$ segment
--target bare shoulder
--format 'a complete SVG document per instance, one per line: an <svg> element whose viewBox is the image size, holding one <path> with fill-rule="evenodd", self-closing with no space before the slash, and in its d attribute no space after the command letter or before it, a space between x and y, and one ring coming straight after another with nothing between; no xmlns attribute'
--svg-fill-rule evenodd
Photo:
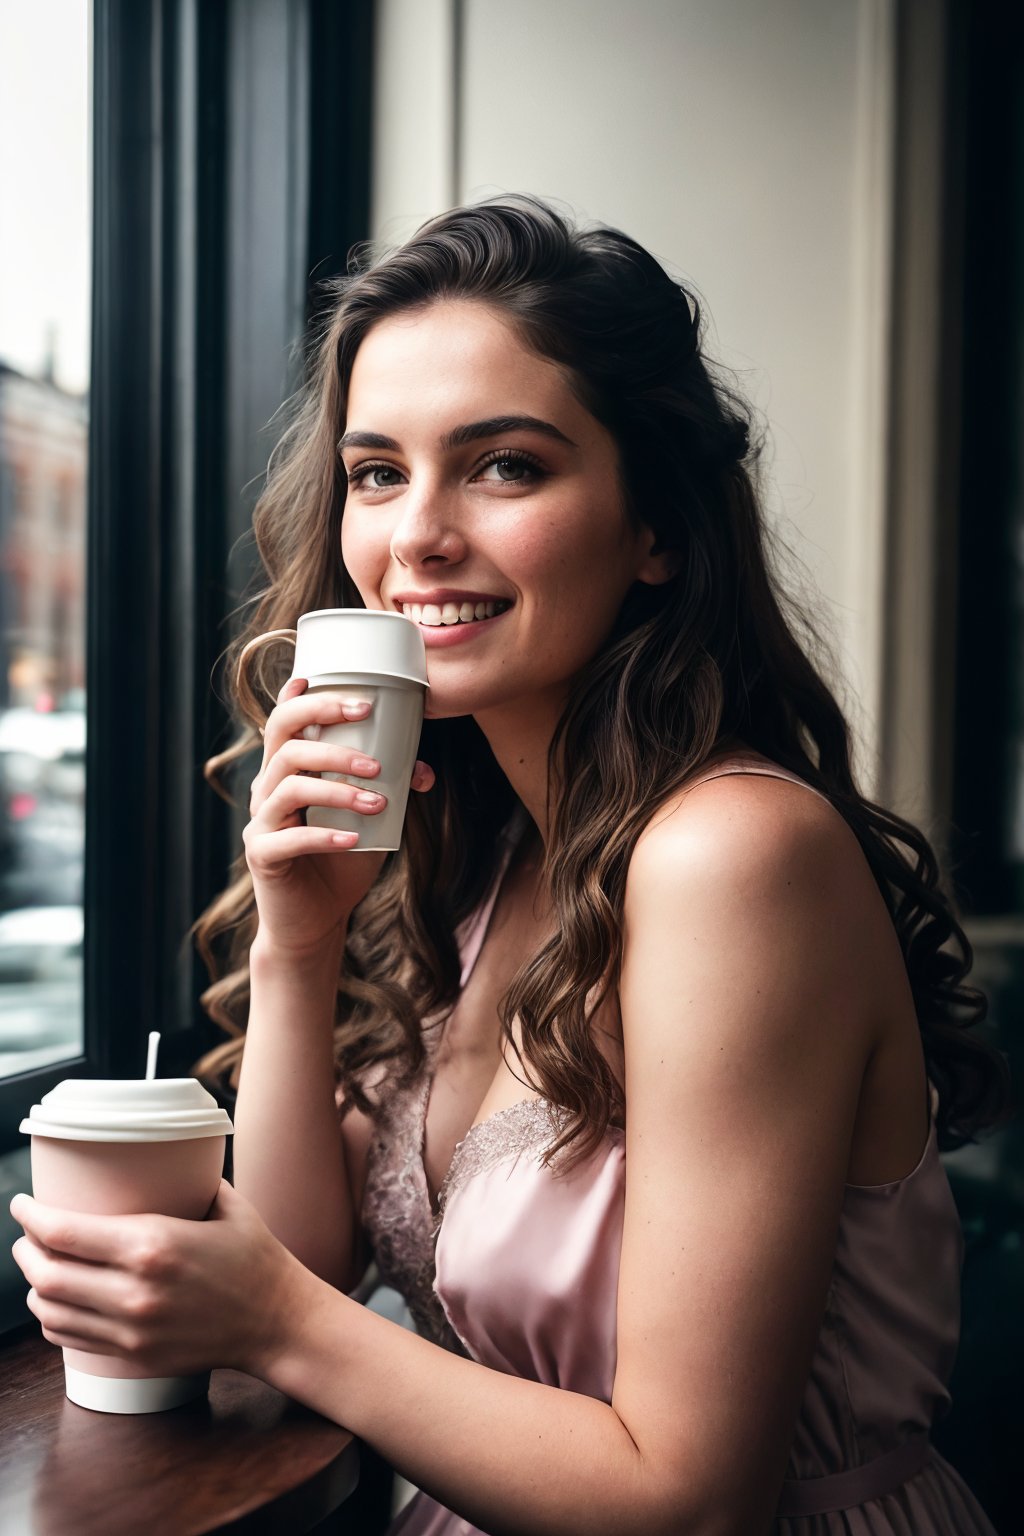
<svg viewBox="0 0 1024 1536"><path fill-rule="evenodd" d="M896 942L891 920L858 839L837 808L807 787L766 774L730 774L708 779L677 794L656 812L636 843L628 869L624 902L623 966L649 975L657 953L662 974L670 950L676 951L677 984L686 985L696 953L728 974L734 987L747 986L752 1000L772 986L791 993L789 1016L795 1027L813 1032L827 1007L835 1028L847 1030L861 1062L872 1053L885 1027L885 974L873 961Z"/></svg>
<svg viewBox="0 0 1024 1536"><path fill-rule="evenodd" d="M835 915L876 917L881 898L859 841L839 811L822 796L803 785L765 773L727 773L681 789L654 813L636 843L627 873L626 904L650 890L664 896L667 888L681 889L692 881L749 896L787 894L790 900L829 898L840 905Z"/></svg>

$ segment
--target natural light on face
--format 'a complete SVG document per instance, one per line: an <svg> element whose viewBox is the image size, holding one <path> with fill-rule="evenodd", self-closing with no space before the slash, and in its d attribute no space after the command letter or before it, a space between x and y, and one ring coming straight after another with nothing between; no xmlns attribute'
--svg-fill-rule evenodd
<svg viewBox="0 0 1024 1536"><path fill-rule="evenodd" d="M436 597L440 615L416 613L426 639L432 716L474 713L539 694L563 698L572 679L608 635L626 592L643 567L652 538L648 530L630 528L623 509L615 441L578 401L561 369L529 348L497 312L479 303L460 300L378 322L357 352L350 382L342 455L349 485L341 535L344 562L368 608L408 609L414 600ZM468 617L470 602L494 602L493 617L467 623L460 634L435 620L445 617L442 596Z"/></svg>

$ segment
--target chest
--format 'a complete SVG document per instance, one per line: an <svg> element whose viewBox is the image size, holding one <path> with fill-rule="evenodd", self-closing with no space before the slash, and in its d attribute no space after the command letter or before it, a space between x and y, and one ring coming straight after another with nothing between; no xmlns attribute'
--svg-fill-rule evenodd
<svg viewBox="0 0 1024 1536"><path fill-rule="evenodd" d="M529 865L508 874L494 908L480 953L439 1042L424 1124L423 1161L432 1202L453 1158L456 1146L470 1128L520 1100L539 1096L501 1029L499 1006L516 972L529 957L537 952L554 929L550 908L538 898L536 870ZM622 1080L622 1039L617 997L610 993L593 1019L595 1040L621 1084ZM512 1035L521 1047L521 1033L515 1020Z"/></svg>

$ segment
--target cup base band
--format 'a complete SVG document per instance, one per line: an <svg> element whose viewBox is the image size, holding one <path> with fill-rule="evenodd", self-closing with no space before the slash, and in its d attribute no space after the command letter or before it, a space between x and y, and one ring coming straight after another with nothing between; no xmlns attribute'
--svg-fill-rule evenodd
<svg viewBox="0 0 1024 1536"><path fill-rule="evenodd" d="M66 1397L78 1405L98 1412L135 1414L155 1412L173 1408L205 1395L209 1390L210 1372L181 1377L117 1378L90 1375L65 1364Z"/></svg>

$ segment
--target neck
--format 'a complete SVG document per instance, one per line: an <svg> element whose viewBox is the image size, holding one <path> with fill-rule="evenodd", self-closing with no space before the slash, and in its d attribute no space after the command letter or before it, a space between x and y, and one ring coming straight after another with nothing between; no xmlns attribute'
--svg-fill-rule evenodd
<svg viewBox="0 0 1024 1536"><path fill-rule="evenodd" d="M517 701L475 715L477 722L484 734L499 765L536 826L546 849L549 837L547 795L548 789L548 756L553 733L564 708L565 696L561 695L531 695L528 700Z"/></svg>
<svg viewBox="0 0 1024 1536"><path fill-rule="evenodd" d="M479 713L474 717L484 734L498 763L535 825L546 850L549 840L547 796L548 780L548 757L551 740L566 703L566 694L535 695ZM725 736L718 741L705 761L710 762L726 757L753 755L750 746L737 736Z"/></svg>

